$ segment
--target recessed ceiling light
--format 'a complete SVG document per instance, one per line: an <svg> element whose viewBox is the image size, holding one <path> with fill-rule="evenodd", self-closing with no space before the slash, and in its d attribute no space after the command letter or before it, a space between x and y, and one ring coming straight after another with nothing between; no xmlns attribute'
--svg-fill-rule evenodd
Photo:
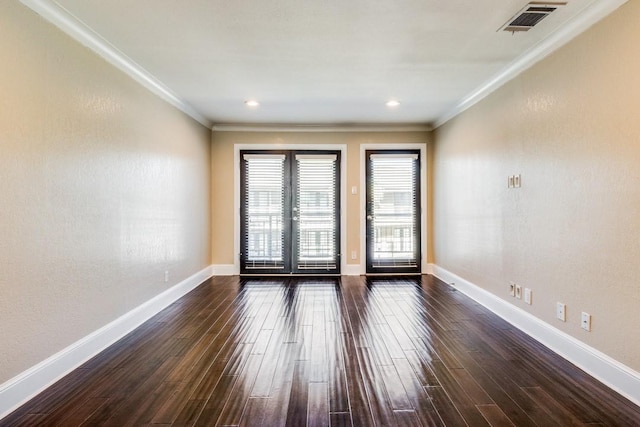
<svg viewBox="0 0 640 427"><path fill-rule="evenodd" d="M396 100L389 100L386 104L387 107L398 107L400 104L400 102Z"/></svg>
<svg viewBox="0 0 640 427"><path fill-rule="evenodd" d="M248 100L244 103L249 107L258 107L260 105L258 101L254 100Z"/></svg>

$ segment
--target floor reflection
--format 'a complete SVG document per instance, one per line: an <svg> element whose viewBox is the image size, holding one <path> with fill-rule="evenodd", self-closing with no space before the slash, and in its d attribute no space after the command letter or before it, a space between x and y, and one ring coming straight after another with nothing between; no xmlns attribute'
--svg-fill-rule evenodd
<svg viewBox="0 0 640 427"><path fill-rule="evenodd" d="M239 423L243 408L237 402L250 402L277 419L285 419L294 424L306 424L307 405L311 400L321 413L329 414L329 408L334 411L348 411L344 363L341 350L345 331L339 278L322 279L285 279L281 280L243 279L233 306L236 316L227 344L236 348L227 357L224 375L234 376L227 381L236 380L229 394L235 398L228 400L221 413L218 423L225 425ZM329 389L340 390L329 399ZM276 395L278 399L262 399Z"/></svg>
<svg viewBox="0 0 640 427"><path fill-rule="evenodd" d="M235 304L240 317L230 338L241 350L233 352L228 360L229 374L237 376L232 395L239 401L270 397L282 393L279 398L254 403L269 414L287 410L276 417L294 425L304 425L311 406L318 414L349 413L350 400L369 401L374 408L389 408L395 410L413 410L414 405L400 379L399 372L407 373L431 360L434 353L428 323L433 320L425 309L421 278L369 278L364 286L341 289L340 279L243 280ZM233 399L229 399L221 415L220 423L235 423L242 416ZM349 389L349 375L362 375L364 380L359 391ZM392 411L375 415L391 424L395 423ZM426 366L418 378L429 378L432 373ZM350 311L346 309L344 297L354 300ZM412 395L425 396L416 389ZM278 407L266 407L278 401Z"/></svg>

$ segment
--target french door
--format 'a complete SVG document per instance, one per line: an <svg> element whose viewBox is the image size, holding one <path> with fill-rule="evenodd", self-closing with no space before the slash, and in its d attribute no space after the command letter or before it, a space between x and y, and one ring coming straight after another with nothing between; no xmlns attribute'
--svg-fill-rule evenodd
<svg viewBox="0 0 640 427"><path fill-rule="evenodd" d="M241 243L240 266L241 274L340 274L340 222L339 218L340 182L340 152L328 151L249 151L241 151Z"/></svg>
<svg viewBox="0 0 640 427"><path fill-rule="evenodd" d="M408 274L421 272L420 211L420 152L416 150L366 150L366 250L366 273L401 273Z"/></svg>

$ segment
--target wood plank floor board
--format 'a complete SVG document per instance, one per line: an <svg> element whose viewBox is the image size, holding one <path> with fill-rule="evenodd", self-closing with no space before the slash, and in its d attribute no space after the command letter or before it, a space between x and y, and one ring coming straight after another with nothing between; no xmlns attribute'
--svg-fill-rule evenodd
<svg viewBox="0 0 640 427"><path fill-rule="evenodd" d="M430 365L435 359L432 358L430 353L426 355L423 351L420 355L417 350L414 351L405 351L406 358L418 380L422 386L440 386L440 384Z"/></svg>
<svg viewBox="0 0 640 427"><path fill-rule="evenodd" d="M376 364L375 359L367 348L359 348L356 351L359 356L359 363L361 367L362 378L370 407L374 420L382 425L395 425L395 419L393 415L393 409L390 404L385 385L382 376L379 371L380 367Z"/></svg>
<svg viewBox="0 0 640 427"><path fill-rule="evenodd" d="M495 401L499 403L504 412L508 413L511 420L518 426L536 425L541 426L550 426L555 424L554 420L524 392L517 379L517 375L522 375L522 371L510 370L505 370L503 365L494 363L488 364L484 354L480 352L475 352L469 354L484 371L487 376L497 385L498 391L493 391L491 386L485 387ZM509 401L515 402L515 408ZM500 390L505 393L501 394ZM504 397L508 395L508 399Z"/></svg>
<svg viewBox="0 0 640 427"><path fill-rule="evenodd" d="M181 410L174 412L158 412L152 421L151 424L171 425L176 427L189 426L194 425L201 413L205 405L205 401L192 399L187 401L185 404L180 406ZM166 416L171 421L166 421L162 416Z"/></svg>
<svg viewBox="0 0 640 427"><path fill-rule="evenodd" d="M270 398L267 399L264 411L262 425L267 427L272 426L281 426L286 424L291 394L291 390L293 382L289 381L278 385L274 387Z"/></svg>
<svg viewBox="0 0 640 427"><path fill-rule="evenodd" d="M421 423L417 416L415 411L411 410L400 410L398 411L394 411L394 417L398 426L409 427L421 427Z"/></svg>
<svg viewBox="0 0 640 427"><path fill-rule="evenodd" d="M110 398L97 410L93 413L80 425L85 427L94 426L100 426L109 425L108 421L114 413L118 410L121 405L125 403L125 399L121 397L117 398Z"/></svg>
<svg viewBox="0 0 640 427"><path fill-rule="evenodd" d="M106 424L111 425L124 425L133 419L137 421L137 417L146 417L150 421L153 417L154 413L140 413L147 405L151 406L160 403L153 399L159 388L165 384L163 381L170 370L178 361L174 358L169 358L162 363L141 382L132 382L128 392L124 393L117 389L110 397L122 398L123 402L113 413ZM165 383L174 385L177 383Z"/></svg>
<svg viewBox="0 0 640 427"><path fill-rule="evenodd" d="M447 368L442 362L434 362L434 371L445 391L457 409L468 424L472 426L487 426L489 425L479 411L472 399L467 393L464 387L457 382L454 375L451 371L454 370Z"/></svg>
<svg viewBox="0 0 640 427"><path fill-rule="evenodd" d="M205 403L196 419L195 426L208 426L215 425L228 401L234 387L239 377L236 376L222 375L212 391L211 396ZM187 408L183 408L183 412Z"/></svg>
<svg viewBox="0 0 640 427"><path fill-rule="evenodd" d="M287 425L298 426L306 425L308 413L308 403L309 383L308 379L309 361L296 361L293 376L286 421Z"/></svg>
<svg viewBox="0 0 640 427"><path fill-rule="evenodd" d="M251 391L263 360L263 355L257 355L249 354L246 363L237 380L229 396L226 404L220 416L219 421L220 425L239 425L240 419L243 413L246 404L251 396ZM210 398L216 398L215 395Z"/></svg>
<svg viewBox="0 0 640 427"><path fill-rule="evenodd" d="M307 419L306 425L312 427L318 427L329 426L330 422L329 400L328 383L324 382L309 382L308 398Z"/></svg>
<svg viewBox="0 0 640 427"><path fill-rule="evenodd" d="M489 423L493 427L516 427L515 425L507 416L497 405L490 404L488 405L478 405L478 409Z"/></svg>
<svg viewBox="0 0 640 427"><path fill-rule="evenodd" d="M265 410L267 399L263 398L250 397L246 405L242 414L239 422L239 426L246 427L260 426L264 417Z"/></svg>
<svg viewBox="0 0 640 427"><path fill-rule="evenodd" d="M463 417L456 405L448 395L443 386L430 386L425 388L427 392L432 398L436 409L440 418L443 422L445 426L470 426Z"/></svg>
<svg viewBox="0 0 640 427"><path fill-rule="evenodd" d="M582 423L595 422L601 422L604 413L594 408L591 402L593 395L589 393L588 394L579 386L580 382L574 380L572 375L578 375L581 371L572 366L565 365L561 360L555 365L555 369L550 370L548 364L543 362L546 358L538 360L523 354L522 361L529 369L536 373L535 378L541 386L529 388L526 390L541 390L546 393L548 392L553 400L558 402L576 416ZM602 405L607 404L603 400ZM542 389L542 385L547 386Z"/></svg>
<svg viewBox="0 0 640 427"><path fill-rule="evenodd" d="M474 356L481 357L479 352L470 352L459 356L467 372L491 401L495 402L499 409L506 414L513 423L520 427L533 426L537 424L530 415L531 406L526 406L528 410L523 410L514 395L510 392L485 371L481 365L477 362ZM511 370L504 378L505 382L512 387L512 390L520 391L516 384L510 381ZM477 398L473 400L479 405L492 405L489 401L483 403ZM498 376L501 368L498 365L493 368ZM471 387L466 389L467 393L474 389ZM529 403L523 393L520 393L525 400Z"/></svg>
<svg viewBox="0 0 640 427"><path fill-rule="evenodd" d="M432 398L428 395L426 390L416 375L410 363L407 359L395 359L394 364L397 370L401 382L412 407L421 424L429 426L442 426L443 423L434 406Z"/></svg>
<svg viewBox="0 0 640 427"><path fill-rule="evenodd" d="M547 393L540 387L523 388L523 390L545 411L554 419L556 425L569 426L583 426L585 423L581 420L577 414L571 412L565 407L563 403L557 402L552 396Z"/></svg>
<svg viewBox="0 0 640 427"><path fill-rule="evenodd" d="M330 427L349 427L353 426L352 420L351 418L351 414L347 412L334 412L330 414Z"/></svg>
<svg viewBox="0 0 640 427"><path fill-rule="evenodd" d="M448 285L433 277L345 277L265 278L216 277L204 283L0 421L0 427L29 426L214 426L218 425L277 426L329 425L336 426L562 426L567 425L640 426L640 408Z"/></svg>
<svg viewBox="0 0 640 427"><path fill-rule="evenodd" d="M347 385L347 391L349 398L349 402L353 424L362 426L374 424L373 416L369 402L365 385L362 379L362 373L360 364L358 358L357 349L360 348L356 346L355 340L344 340L342 349L345 356L345 373Z"/></svg>

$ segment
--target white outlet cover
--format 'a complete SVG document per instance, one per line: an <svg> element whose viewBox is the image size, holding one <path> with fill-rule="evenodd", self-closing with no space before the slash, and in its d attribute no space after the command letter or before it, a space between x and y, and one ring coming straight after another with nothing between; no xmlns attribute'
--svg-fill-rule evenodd
<svg viewBox="0 0 640 427"><path fill-rule="evenodd" d="M591 315L585 312L582 312L581 317L581 328L587 331L591 331Z"/></svg>
<svg viewBox="0 0 640 427"><path fill-rule="evenodd" d="M566 322L566 305L562 303L558 302L557 304L556 311L556 317L560 320L564 322Z"/></svg>
<svg viewBox="0 0 640 427"><path fill-rule="evenodd" d="M510 282L509 286L509 290L510 296L515 297L515 292L516 294L515 287L516 287L515 283L511 282Z"/></svg>
<svg viewBox="0 0 640 427"><path fill-rule="evenodd" d="M516 297L517 299L521 299L522 297L522 289L520 285L516 285Z"/></svg>
<svg viewBox="0 0 640 427"><path fill-rule="evenodd" d="M524 299L527 304L531 305L532 303L532 292L530 288L525 288L524 293Z"/></svg>

